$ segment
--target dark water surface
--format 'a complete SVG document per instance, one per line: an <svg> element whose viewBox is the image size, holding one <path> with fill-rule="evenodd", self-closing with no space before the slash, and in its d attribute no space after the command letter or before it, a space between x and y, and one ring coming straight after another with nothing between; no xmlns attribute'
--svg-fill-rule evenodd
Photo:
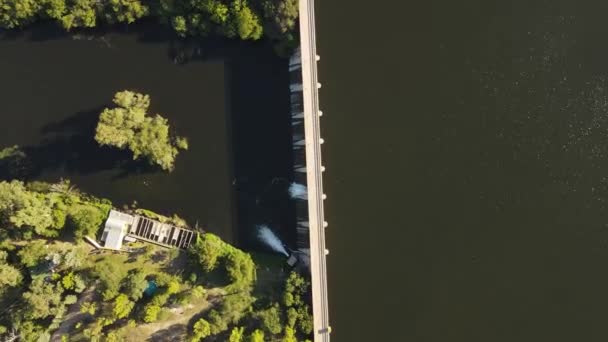
<svg viewBox="0 0 608 342"><path fill-rule="evenodd" d="M322 119L327 200L330 295L334 342L368 341L606 341L608 337L608 204L608 4L598 1L434 1L419 3L392 2L388 7L362 2L317 1Z"/></svg>
<svg viewBox="0 0 608 342"><path fill-rule="evenodd" d="M284 230L294 213L275 210L272 205L277 196L287 197L285 190L269 199L266 191L274 178L291 178L291 150L287 61L276 56L269 45L207 40L199 44L180 42L154 24L129 27L129 31L67 35L45 25L22 33L4 34L0 40L0 147L19 145L25 149L32 163L26 175L30 178L56 181L61 177L68 178L82 190L112 200L117 207L137 201L139 205L168 215L175 213L228 240L248 244L255 224L271 222L276 230ZM129 155L110 148L99 148L93 139L97 117L103 107L110 105L114 93L124 89L139 91L151 95L151 112L165 116L176 133L189 138L190 150L179 153L174 172L169 174L147 166L145 162L132 162Z"/></svg>

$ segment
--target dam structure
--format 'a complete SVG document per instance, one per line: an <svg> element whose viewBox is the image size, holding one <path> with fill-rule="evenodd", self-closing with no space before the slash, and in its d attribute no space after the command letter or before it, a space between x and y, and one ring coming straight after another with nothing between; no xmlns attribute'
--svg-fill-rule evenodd
<svg viewBox="0 0 608 342"><path fill-rule="evenodd" d="M299 0L300 47L292 56L289 63L290 77L291 111L293 131L294 165L294 180L289 189L292 199L296 201L297 223L297 247L299 251L309 256L309 266L311 274L312 300L312 307L314 322L314 341L329 341L331 330L329 319L326 262L326 256L329 252L325 245L325 230L328 225L324 218L324 198L322 176L324 169L321 156L321 146L323 142L320 130L320 117L322 113L319 109L318 90L321 86L317 76L317 63L320 59L316 52L314 0Z"/></svg>

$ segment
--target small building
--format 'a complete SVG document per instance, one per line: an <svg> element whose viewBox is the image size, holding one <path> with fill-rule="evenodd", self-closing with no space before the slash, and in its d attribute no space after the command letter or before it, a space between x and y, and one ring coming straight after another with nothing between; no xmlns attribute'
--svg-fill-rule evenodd
<svg viewBox="0 0 608 342"><path fill-rule="evenodd" d="M101 241L104 242L104 247L109 249L120 250L122 247L123 240L133 224L135 218L133 216L113 210L111 210L108 218L105 224L104 230L102 234Z"/></svg>
<svg viewBox="0 0 608 342"><path fill-rule="evenodd" d="M187 249L196 236L196 232L188 229L174 226L170 224L157 221L138 215L132 215L120 212L112 209L105 224L101 239L104 244L103 248L118 250L122 248L123 241L132 242L138 240L144 241L171 248L174 247Z"/></svg>

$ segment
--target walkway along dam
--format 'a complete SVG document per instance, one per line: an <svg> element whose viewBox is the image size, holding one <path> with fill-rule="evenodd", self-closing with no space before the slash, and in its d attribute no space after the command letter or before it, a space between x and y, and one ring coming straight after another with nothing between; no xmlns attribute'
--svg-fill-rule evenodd
<svg viewBox="0 0 608 342"><path fill-rule="evenodd" d="M325 246L325 230L327 223L324 218L324 211L323 202L326 196L323 192L322 173L324 169L322 165L321 150L322 141L320 130L320 117L322 113L319 109L318 90L321 86L317 76L317 62L319 58L316 51L314 0L299 0L300 46L299 57L297 51L290 63L290 69L292 73L301 70L301 84L291 84L292 102L292 118L294 126L303 122L304 135L299 137L294 133L294 147L304 150L304 157L300 164L295 166L297 173L301 174L305 172L307 212L307 221L298 222L298 235L308 230L308 246L300 244L299 249L303 250L309 247L314 323L314 341L329 341L331 329L329 324L327 282L326 261L327 250ZM293 101L295 97L300 101Z"/></svg>

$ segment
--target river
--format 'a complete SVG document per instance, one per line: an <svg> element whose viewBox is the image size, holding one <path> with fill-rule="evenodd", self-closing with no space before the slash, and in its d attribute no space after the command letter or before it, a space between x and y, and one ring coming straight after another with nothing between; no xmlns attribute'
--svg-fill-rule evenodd
<svg viewBox="0 0 608 342"><path fill-rule="evenodd" d="M0 128L0 148L18 144L26 151L30 164L25 173L17 176L33 180L57 181L61 178L69 179L82 191L110 199L118 208L136 201L139 206L167 215L177 214L193 225L218 234L224 239L244 247L263 248L256 238L255 225L268 224L289 244L293 245L295 217L293 205L288 205L287 185L293 174L292 160L288 60L277 56L269 44L210 39L201 42L181 41L155 23L142 23L134 26L68 34L50 25L40 25L22 32L2 33L0 41ZM159 113L167 118L174 132L189 139L189 150L178 154L174 172L168 173L150 167L144 162L131 162L130 154L98 146L93 139L97 118L102 109L111 105L113 93L125 89L138 91L151 95L150 114Z"/></svg>
<svg viewBox="0 0 608 342"><path fill-rule="evenodd" d="M597 1L431 1L420 3L393 2L387 7L366 2L317 1L318 52L320 56L321 105L324 148L327 232L330 308L333 341L495 341L605 341L608 337L605 312L608 307L608 208L608 23L605 19L608 4Z"/></svg>
<svg viewBox="0 0 608 342"><path fill-rule="evenodd" d="M605 313L608 303L608 277L604 267L608 258L608 62L608 3L561 1L427 1L422 4L395 3L390 8L363 2L317 2L322 119L326 204L330 310L334 341L605 341L608 337ZM83 191L111 199L118 207L136 200L139 206L182 217L243 246L252 247L255 224L271 224L291 245L289 234L294 212L286 203L285 180L292 179L287 62L275 56L268 45L208 40L199 45L178 42L164 31L146 25L97 34L66 35L47 27L6 35L0 41L0 146L21 145L34 161L26 177L53 181L67 177ZM152 111L165 115L177 133L190 138L190 150L178 155L175 172L168 174L128 161L128 154L97 147L91 137L97 113L123 88L151 94Z"/></svg>

